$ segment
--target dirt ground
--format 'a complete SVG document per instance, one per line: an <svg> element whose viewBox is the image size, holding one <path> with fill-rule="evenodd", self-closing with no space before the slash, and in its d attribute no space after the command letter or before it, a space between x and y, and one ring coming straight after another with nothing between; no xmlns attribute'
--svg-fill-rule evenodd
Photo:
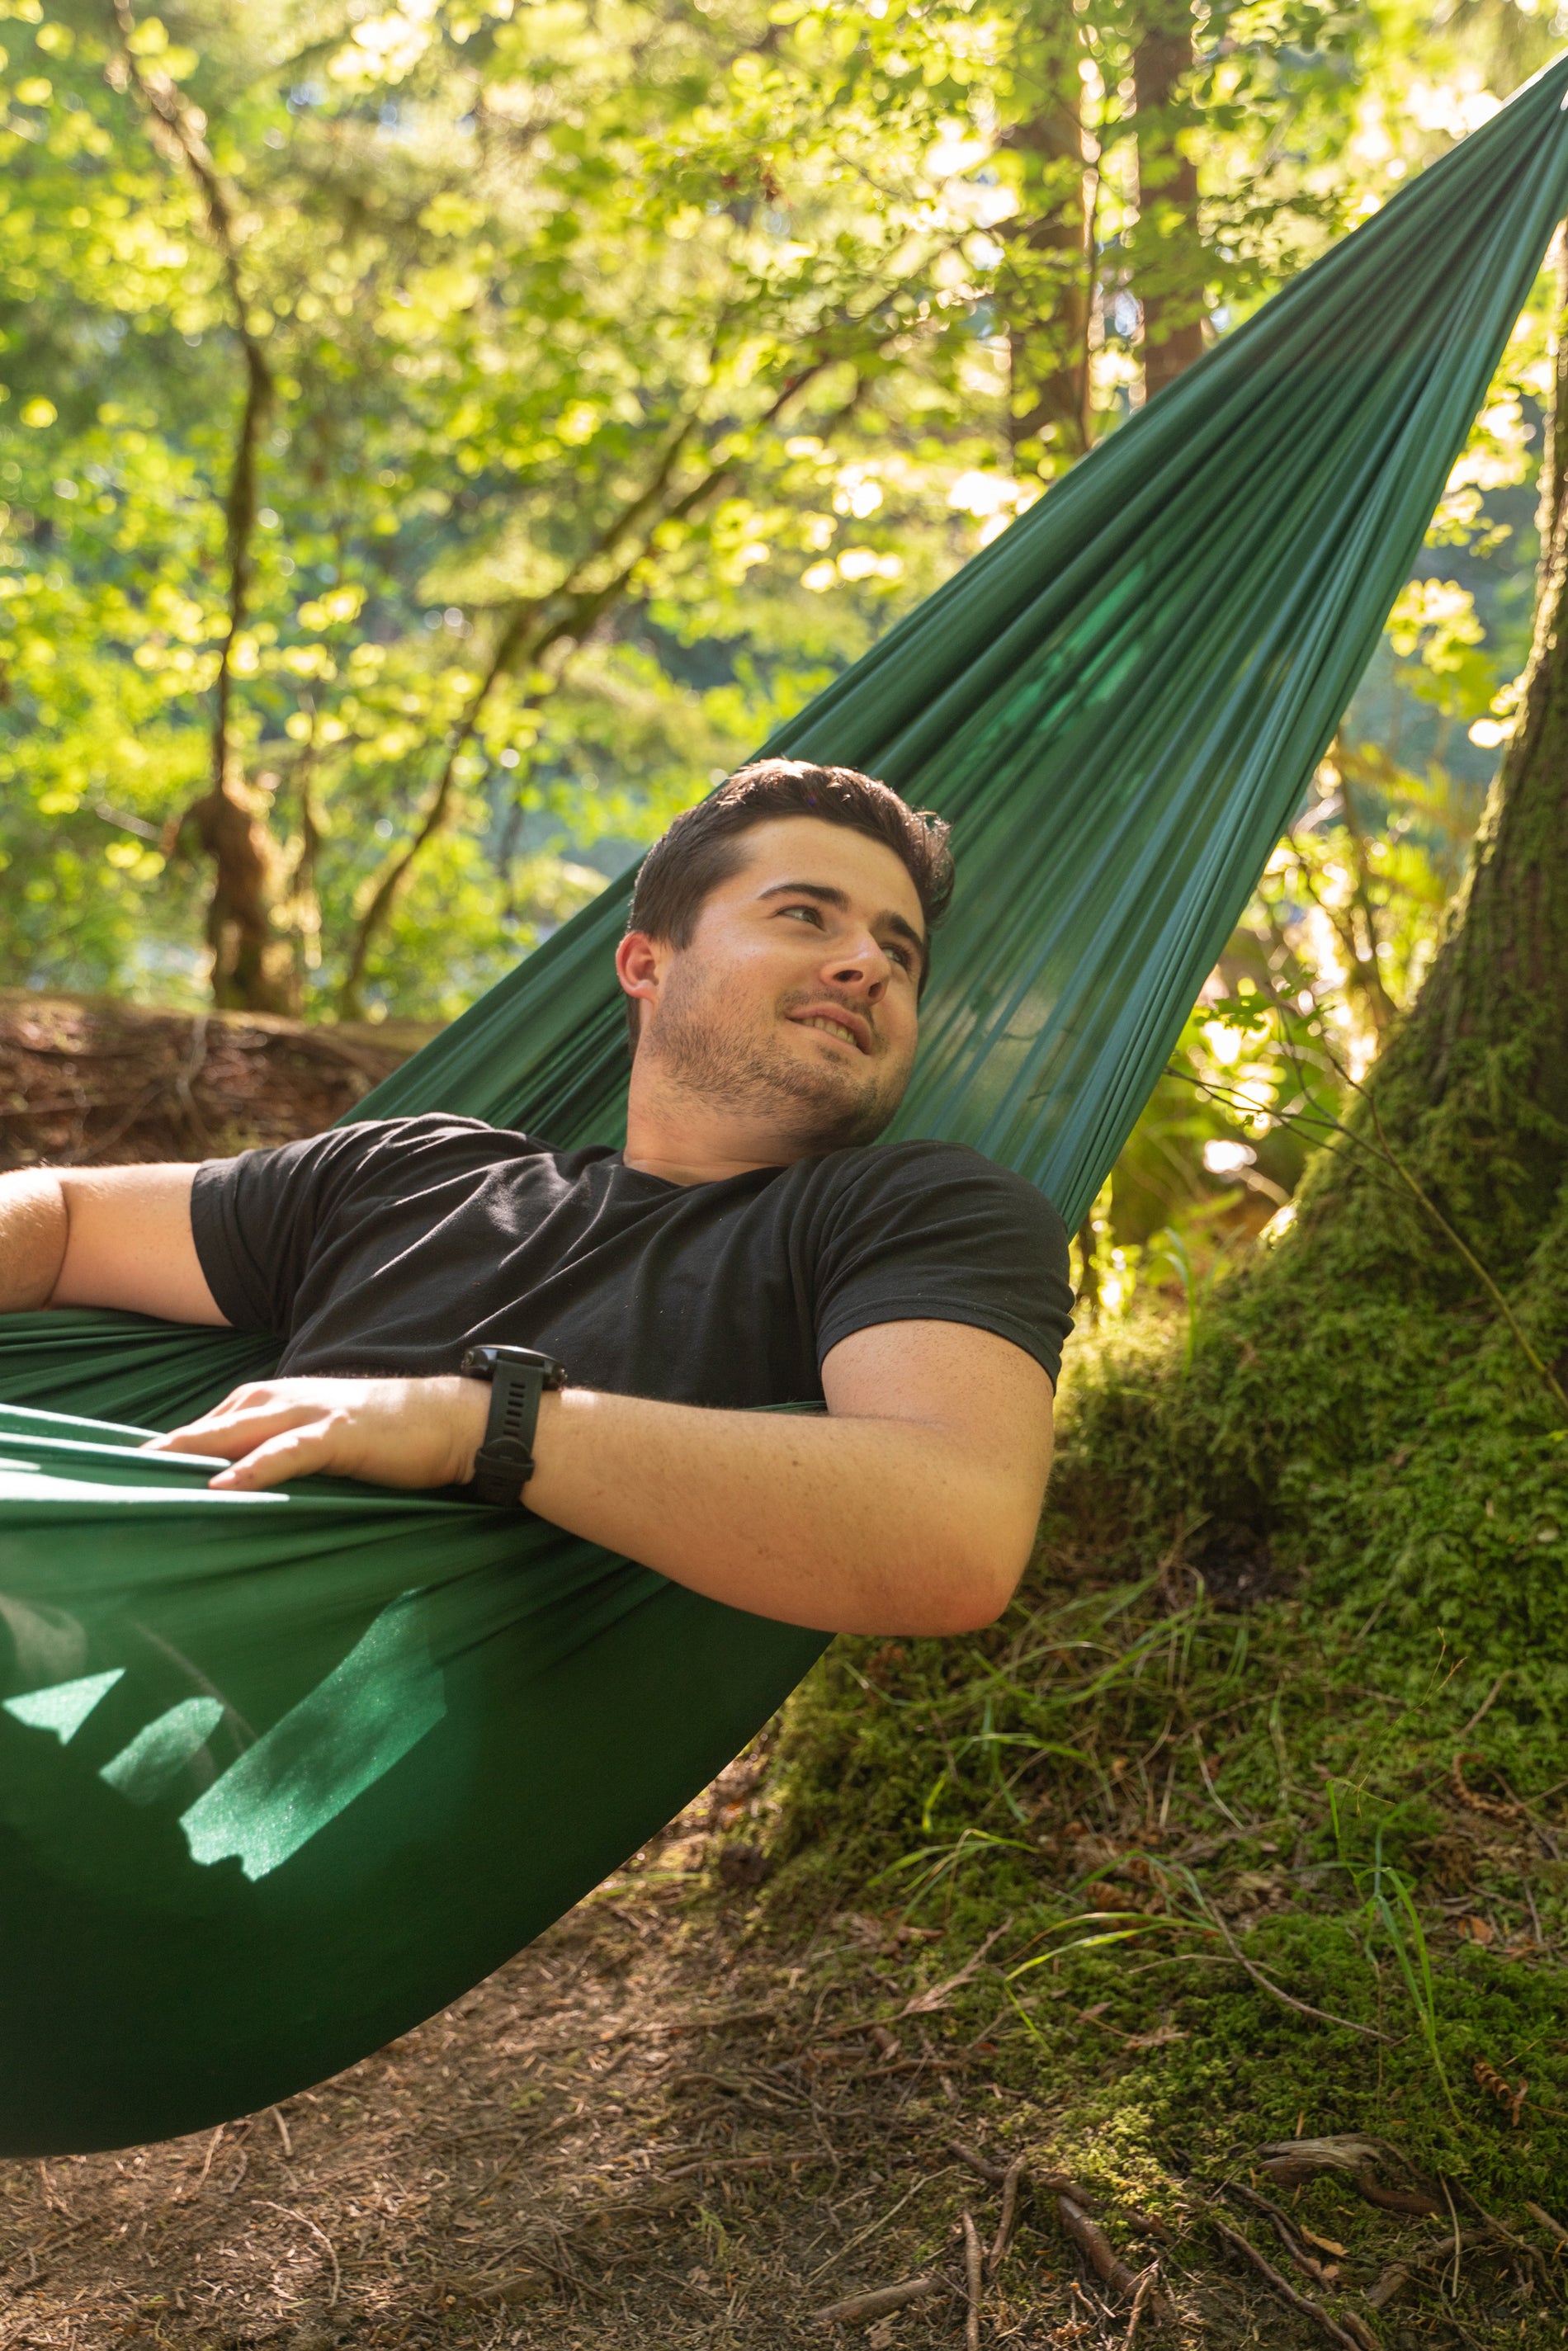
<svg viewBox="0 0 1568 2351"><path fill-rule="evenodd" d="M738 2351L860 2340L884 2351L976 2343L1031 2346L1122 2346L1132 2339L1129 2294L1101 2281L1055 2219L1048 2104L988 2079L986 2034L960 2043L946 2017L941 1984L916 1991L924 1937L863 1914L840 1914L793 1952L761 1933L754 1892L720 1876L746 1877L748 1770L742 1765L554 1930L453 2008L333 2082L219 2131L137 2151L0 2166L0 2346L275 2346L281 2351L440 2344L580 2351L731 2345ZM1202 2282L1176 2251L1117 2216L1104 2223L1133 2272L1161 2256L1180 2315L1160 2341L1277 2344L1322 2340L1245 2278ZM1015 2208L1022 2226L984 2288L971 2335L964 2213L983 2257L994 2244L1005 2194L978 2170L1027 2152L1035 2169ZM846 2299L924 2277L927 2297L846 2325L815 2315Z"/></svg>
<svg viewBox="0 0 1568 2351"><path fill-rule="evenodd" d="M1260 2219L1259 2168L1232 2163L1229 2205L1204 2180L1186 2182L1175 2229L1124 2207L1107 2211L1073 2184L1048 2080L1019 2089L992 2078L990 2028L960 2036L919 1934L890 1917L838 1913L793 1948L766 1928L750 1876L756 1767L742 1763L553 1931L446 2011L336 2080L213 2133L121 2154L0 2163L0 2351L107 2351L134 2344L186 2351L364 2351L460 2344L482 2351L779 2351L857 2343L873 2351L1129 2351L1134 2343L1216 2351L1338 2342L1364 2351L1563 2341L1555 2274L1481 2336L1446 2311L1330 2318ZM1388 2213L1386 2260L1432 2255L1433 2222ZM1071 2234L1062 2195L1082 2199ZM1018 2158L1015 2197L1001 2175Z"/></svg>

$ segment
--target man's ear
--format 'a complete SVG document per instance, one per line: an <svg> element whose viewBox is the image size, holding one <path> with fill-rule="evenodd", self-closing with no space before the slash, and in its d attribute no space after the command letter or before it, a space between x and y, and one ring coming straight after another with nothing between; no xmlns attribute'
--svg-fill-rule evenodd
<svg viewBox="0 0 1568 2351"><path fill-rule="evenodd" d="M615 967L620 985L628 998L650 1004L655 1002L658 995L664 958L657 944L645 933L632 930L623 936L616 949Z"/></svg>

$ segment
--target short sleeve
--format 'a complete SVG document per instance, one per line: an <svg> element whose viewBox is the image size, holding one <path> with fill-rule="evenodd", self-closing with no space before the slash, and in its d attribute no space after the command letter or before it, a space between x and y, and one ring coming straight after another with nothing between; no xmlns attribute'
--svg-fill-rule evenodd
<svg viewBox="0 0 1568 2351"><path fill-rule="evenodd" d="M493 1157L497 1133L484 1122L435 1113L397 1119L358 1121L278 1146L260 1148L198 1166L192 1196L193 1231L199 1259L216 1302L235 1329L266 1331L287 1339L292 1334L299 1294L328 1246L407 1197L431 1169L482 1164ZM507 1137L511 1148L538 1149L527 1137Z"/></svg>
<svg viewBox="0 0 1568 2351"><path fill-rule="evenodd" d="M385 1129L381 1123L363 1123L276 1146L250 1150L230 1159L204 1162L197 1169L192 1195L192 1225L197 1254L214 1301L235 1329L288 1333L293 1308L320 1228L353 1185Z"/></svg>
<svg viewBox="0 0 1568 2351"><path fill-rule="evenodd" d="M1068 1235L1059 1212L1034 1186L965 1147L912 1143L844 1155L846 1182L824 1222L817 1264L816 1315L818 1366L832 1348L855 1331L890 1321L953 1321L990 1331L1032 1355L1057 1383L1063 1345L1072 1327Z"/></svg>

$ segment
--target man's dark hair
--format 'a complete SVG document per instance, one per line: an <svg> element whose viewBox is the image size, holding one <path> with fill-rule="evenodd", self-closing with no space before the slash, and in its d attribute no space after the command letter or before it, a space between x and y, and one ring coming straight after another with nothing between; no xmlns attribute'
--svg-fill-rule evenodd
<svg viewBox="0 0 1568 2351"><path fill-rule="evenodd" d="M644 858L636 879L627 927L681 948L690 944L703 905L712 892L738 871L744 857L738 842L747 831L779 817L812 817L863 833L893 850L912 878L928 934L947 911L955 883L946 821L931 812L915 810L887 785L851 768L771 758L735 771L710 797L678 816ZM631 1041L636 1050L639 1003L627 999ZM922 959L921 987L929 972L929 935Z"/></svg>

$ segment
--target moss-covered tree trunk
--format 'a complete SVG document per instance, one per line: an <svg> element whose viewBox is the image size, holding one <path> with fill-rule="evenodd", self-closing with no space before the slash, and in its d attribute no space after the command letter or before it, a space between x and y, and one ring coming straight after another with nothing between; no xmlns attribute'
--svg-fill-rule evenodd
<svg viewBox="0 0 1568 2351"><path fill-rule="evenodd" d="M1300 1581L1314 1612L1346 1605L1423 1673L1441 1656L1490 1656L1537 1690L1531 1705L1568 1707L1568 340L1560 334L1555 402L1543 465L1539 606L1520 720L1489 799L1468 880L1426 982L1303 1186L1294 1227L1200 1300L1184 1345L1107 1334L1081 1362L1056 1504L1092 1526L1106 1556L1183 1561L1214 1594L1258 1595Z"/></svg>
<svg viewBox="0 0 1568 2351"><path fill-rule="evenodd" d="M1568 1165L1568 501L1562 493L1568 465L1568 338L1559 334L1555 401L1547 433L1540 504L1541 554L1534 639L1518 726L1505 752L1478 838L1471 872L1419 998L1376 1066L1352 1128L1357 1141L1332 1155L1306 1204L1306 1228L1321 1238L1350 1218L1366 1243L1424 1225L1460 1273L1462 1265L1406 1178L1412 1176L1500 1283L1520 1279L1556 1214Z"/></svg>

